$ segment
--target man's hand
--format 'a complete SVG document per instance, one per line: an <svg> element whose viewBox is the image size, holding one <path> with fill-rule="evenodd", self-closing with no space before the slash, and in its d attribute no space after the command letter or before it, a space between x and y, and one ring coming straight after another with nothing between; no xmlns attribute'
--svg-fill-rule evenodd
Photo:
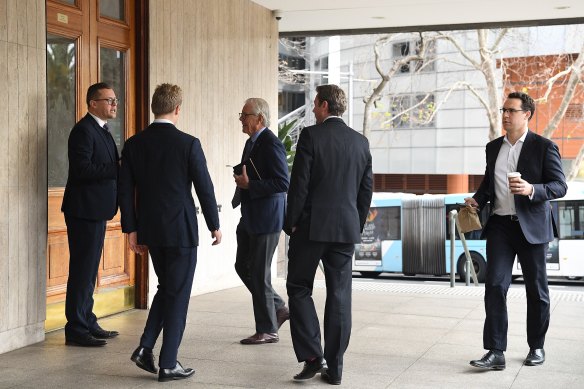
<svg viewBox="0 0 584 389"><path fill-rule="evenodd" d="M212 244L213 245L217 245L221 243L222 234L220 230L215 230L211 232L211 235L214 240Z"/></svg>
<svg viewBox="0 0 584 389"><path fill-rule="evenodd" d="M533 185L524 180L520 177L512 177L508 179L509 181L509 188L511 192L515 195L531 196L533 189Z"/></svg>
<svg viewBox="0 0 584 389"><path fill-rule="evenodd" d="M464 199L466 205L474 208L478 208L479 206L477 202L474 198L470 197L468 197Z"/></svg>
<svg viewBox="0 0 584 389"><path fill-rule="evenodd" d="M142 255L145 254L148 248L146 245L139 245L137 242L137 231L136 233L135 231L128 234L129 245L131 250L138 254Z"/></svg>
<svg viewBox="0 0 584 389"><path fill-rule="evenodd" d="M249 178L246 171L246 167L244 164L242 167L242 173L243 174L239 175L234 174L233 176L235 180L236 186L242 189L248 189L249 187Z"/></svg>

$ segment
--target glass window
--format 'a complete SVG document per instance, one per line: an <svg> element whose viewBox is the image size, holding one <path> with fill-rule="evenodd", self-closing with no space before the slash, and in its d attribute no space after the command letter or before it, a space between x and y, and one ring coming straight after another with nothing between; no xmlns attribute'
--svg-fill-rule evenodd
<svg viewBox="0 0 584 389"><path fill-rule="evenodd" d="M75 5L75 0L58 0L61 2L72 5Z"/></svg>
<svg viewBox="0 0 584 389"><path fill-rule="evenodd" d="M67 147L69 134L76 121L76 42L71 39L48 34L47 39L47 118L48 144L48 187L65 187L68 171L68 160Z"/></svg>
<svg viewBox="0 0 584 389"><path fill-rule="evenodd" d="M394 206L392 207L371 207L369 211L364 229L361 236L362 242L366 243L375 241L392 240L401 240L401 210L399 206Z"/></svg>
<svg viewBox="0 0 584 389"><path fill-rule="evenodd" d="M120 153L122 149L125 138L126 98L125 69L125 62L126 53L110 48L100 47L100 81L110 84L113 88L117 97L120 101L117 108L117 118L109 121L108 122L111 132Z"/></svg>
<svg viewBox="0 0 584 389"><path fill-rule="evenodd" d="M560 231L560 239L584 239L584 201L560 201L558 207Z"/></svg>
<svg viewBox="0 0 584 389"><path fill-rule="evenodd" d="M125 2L122 0L99 0L100 14L102 16L118 20L125 20Z"/></svg>

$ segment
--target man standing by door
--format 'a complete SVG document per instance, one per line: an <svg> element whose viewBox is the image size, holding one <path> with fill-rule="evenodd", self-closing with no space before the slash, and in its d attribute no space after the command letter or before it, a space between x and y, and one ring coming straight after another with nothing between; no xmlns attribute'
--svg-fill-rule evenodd
<svg viewBox="0 0 584 389"><path fill-rule="evenodd" d="M483 181L474 196L464 200L468 205L481 208L489 201L492 211L481 234L486 238L487 266L484 303L486 315L483 332L483 347L488 351L481 359L469 361L472 366L492 370L503 370L506 366L504 353L507 347L507 335L508 323L506 297L512 278L512 268L516 256L521 267L525 284L527 301L527 342L530 348L524 363L528 366L542 365L545 361L544 342L550 319L550 300L547 280L546 259L548 244L557 234L556 227L550 201L564 196L567 189L558 147L551 141L528 130L528 123L535 111L535 101L525 93L514 92L509 94L501 110L503 123L506 135L489 142L486 147L486 168Z"/></svg>
<svg viewBox="0 0 584 389"><path fill-rule="evenodd" d="M320 372L322 379L330 384L341 384L344 352L348 346L351 330L351 294L352 278L351 261L356 243L360 242L360 233L364 227L372 196L372 160L367 139L346 125L340 117L344 113L347 102L343 90L335 85L322 85L317 87L313 110L317 124L306 128L302 131L298 142L289 191L285 231L290 235L287 289L289 298L291 334L297 361L305 362L303 370L293 378L298 381L310 379ZM323 262L327 288L327 295L324 320L324 354L322 350L319 322L312 297L314 279L319 260Z"/></svg>
<svg viewBox="0 0 584 389"><path fill-rule="evenodd" d="M119 332L103 330L98 324L96 316L93 312L93 296L104 240L107 220L111 220L117 211L118 151L113 138L108 129L107 120L115 118L118 105L118 100L111 86L105 83L97 83L89 87L86 98L88 113L73 127L68 140L68 155L69 165L68 176L61 209L64 214L67 230L70 256L65 311L67 322L65 329L66 344L89 347L106 345L106 339L116 337Z"/></svg>
<svg viewBox="0 0 584 389"><path fill-rule="evenodd" d="M176 85L160 84L154 91L151 106L155 121L143 131L128 139L123 149L119 191L122 231L128 234L130 248L137 253L143 253L148 247L158 280L158 288L153 300L139 347L132 354L131 359L141 368L152 373L157 373L152 350L162 329L163 337L159 363L160 368L158 381L166 381L184 379L194 374L193 368L184 368L177 360L178 349L182 340L197 259L197 247L199 242L195 203L192 194L193 184L207 225L216 246L221 242L221 233L219 229L219 218L213 184L209 175L204 154L198 139L176 128L182 104L182 89Z"/></svg>
<svg viewBox="0 0 584 389"><path fill-rule="evenodd" d="M251 98L246 100L239 117L243 132L249 136L242 157L242 174L233 174L237 186L232 203L234 209L241 203L241 218L236 230L237 246L235 269L241 279L252 295L252 299L256 330L254 334L241 340L241 344L254 345L279 342L278 329L290 316L284 301L271 286L271 263L283 227L285 208L285 198L289 182L285 148L281 142L268 127L270 123L269 103L260 98Z"/></svg>

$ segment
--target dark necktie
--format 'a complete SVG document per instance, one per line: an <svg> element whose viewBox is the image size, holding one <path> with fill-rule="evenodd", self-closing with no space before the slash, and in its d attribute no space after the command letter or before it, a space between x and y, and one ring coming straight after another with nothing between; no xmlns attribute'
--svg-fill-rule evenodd
<svg viewBox="0 0 584 389"><path fill-rule="evenodd" d="M250 154L253 147L253 143L250 138L246 142L242 156L242 158L241 162L243 162L247 160ZM238 187L237 186L233 197L231 203L233 208L236 208L241 202L241 188Z"/></svg>
<svg viewBox="0 0 584 389"><path fill-rule="evenodd" d="M110 131L109 132L109 127L107 123L106 122L103 126L103 129L107 132L109 133Z"/></svg>

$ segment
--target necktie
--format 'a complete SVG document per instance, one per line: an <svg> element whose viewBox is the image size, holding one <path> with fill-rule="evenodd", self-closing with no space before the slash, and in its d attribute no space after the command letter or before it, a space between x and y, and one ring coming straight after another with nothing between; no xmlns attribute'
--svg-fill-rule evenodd
<svg viewBox="0 0 584 389"><path fill-rule="evenodd" d="M249 155L250 154L253 147L253 143L250 138L246 142L242 156L242 158L241 162L243 162L248 159ZM241 188L238 187L237 186L233 197L231 203L233 208L236 208L241 202Z"/></svg>
<svg viewBox="0 0 584 389"><path fill-rule="evenodd" d="M107 132L109 133L109 127L107 123L106 122L103 126L103 129Z"/></svg>

